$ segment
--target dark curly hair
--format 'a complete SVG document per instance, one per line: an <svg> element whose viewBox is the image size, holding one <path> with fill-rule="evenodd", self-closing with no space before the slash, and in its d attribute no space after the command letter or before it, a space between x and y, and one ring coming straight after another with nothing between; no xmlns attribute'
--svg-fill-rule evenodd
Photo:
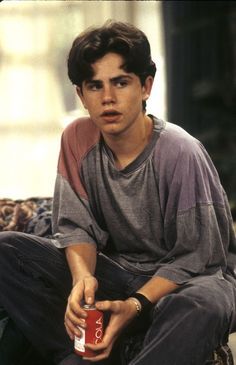
<svg viewBox="0 0 236 365"><path fill-rule="evenodd" d="M93 78L93 73L92 64L109 52L113 52L122 56L124 60L124 64L122 67L125 71L135 73L140 79L142 86L149 75L153 77L155 76L156 68L155 63L151 60L150 44L145 34L133 25L127 23L112 21L108 21L103 26L95 28L90 28L78 36L73 43L68 58L68 75L71 82L81 88L83 81ZM144 103L144 110L145 108L145 101Z"/></svg>

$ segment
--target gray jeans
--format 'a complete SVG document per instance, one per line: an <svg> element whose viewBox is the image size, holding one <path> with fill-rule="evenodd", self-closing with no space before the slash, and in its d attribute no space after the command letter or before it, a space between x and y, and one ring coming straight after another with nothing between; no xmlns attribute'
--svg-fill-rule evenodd
<svg viewBox="0 0 236 365"><path fill-rule="evenodd" d="M52 360L55 364L68 365L88 364L73 353L73 344L66 333L64 326L64 314L69 293L71 289L71 277L64 254L63 250L59 250L47 239L21 233L8 232L0 234L0 306L3 307L25 336L44 357ZM215 275L195 278L158 302L154 309L150 320L134 325L141 325L146 332L143 346L139 354L131 361L130 365L202 365L217 346L227 342L232 326L235 315L235 289L234 282L227 281L219 271ZM96 274L99 284L98 299L125 299L144 284L150 277L145 275L135 274L124 269L103 255L98 255Z"/></svg>

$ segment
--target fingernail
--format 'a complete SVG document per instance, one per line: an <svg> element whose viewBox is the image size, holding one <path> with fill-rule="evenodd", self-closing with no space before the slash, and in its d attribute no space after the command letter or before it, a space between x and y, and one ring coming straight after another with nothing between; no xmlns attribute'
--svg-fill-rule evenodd
<svg viewBox="0 0 236 365"><path fill-rule="evenodd" d="M81 322L80 327L85 328L86 328L86 323L84 319L81 319L82 324Z"/></svg>
<svg viewBox="0 0 236 365"><path fill-rule="evenodd" d="M88 304L92 304L93 303L92 298L93 297L88 297L87 300Z"/></svg>

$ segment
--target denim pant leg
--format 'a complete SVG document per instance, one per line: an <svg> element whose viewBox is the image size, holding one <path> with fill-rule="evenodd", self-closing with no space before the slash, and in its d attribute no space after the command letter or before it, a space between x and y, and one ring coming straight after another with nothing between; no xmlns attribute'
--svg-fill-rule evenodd
<svg viewBox="0 0 236 365"><path fill-rule="evenodd" d="M44 357L57 363L74 365L81 364L87 364L88 362L73 354L73 343L69 338L64 327L64 317L68 296L71 290L71 275L63 251L59 250L47 239L16 232L0 232L0 285L1 291L0 304L6 311L25 336ZM119 299L126 298L134 290L142 285L149 278L145 276L137 277L113 263L104 256L98 254L97 273L99 283L98 298L103 299Z"/></svg>
<svg viewBox="0 0 236 365"><path fill-rule="evenodd" d="M73 351L73 344L66 332L64 326L64 315L68 296L71 289L71 277L63 251L61 251L54 247L48 239L38 237L21 233L9 232L2 232L0 235L0 286L1 290L0 299L0 303L24 335L43 356L57 362Z"/></svg>
<svg viewBox="0 0 236 365"><path fill-rule="evenodd" d="M220 345L227 342L232 319L235 311L235 289L232 284L225 280L222 275L214 275L212 276L195 278L189 283L159 301L154 310L152 324L147 333L145 339L143 349L135 359L129 365L204 365L210 354Z"/></svg>
<svg viewBox="0 0 236 365"><path fill-rule="evenodd" d="M99 285L98 294L98 300L104 300L108 299L111 300L123 300L130 296L134 292L144 285L151 277L151 275L146 275L132 272L124 268L105 255L101 253L98 255L96 271L95 275L98 280Z"/></svg>

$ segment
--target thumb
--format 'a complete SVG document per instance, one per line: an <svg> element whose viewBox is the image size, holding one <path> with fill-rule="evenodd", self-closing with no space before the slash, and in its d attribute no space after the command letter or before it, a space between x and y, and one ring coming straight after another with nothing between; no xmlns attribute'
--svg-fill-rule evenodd
<svg viewBox="0 0 236 365"><path fill-rule="evenodd" d="M110 311L114 313L119 313L121 310L121 303L123 302L116 300L117 301L112 301L106 300L104 301L100 301L96 302L96 307L98 310L105 311Z"/></svg>
<svg viewBox="0 0 236 365"><path fill-rule="evenodd" d="M84 279L84 298L86 303L91 305L92 304L94 303L95 299L95 293L97 289L97 280L92 276Z"/></svg>

